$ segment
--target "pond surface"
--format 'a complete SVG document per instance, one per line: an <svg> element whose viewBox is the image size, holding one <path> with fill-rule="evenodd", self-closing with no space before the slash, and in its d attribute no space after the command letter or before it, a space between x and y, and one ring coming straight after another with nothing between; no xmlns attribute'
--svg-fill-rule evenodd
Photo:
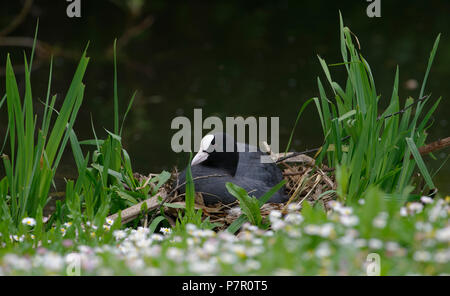
<svg viewBox="0 0 450 296"><path fill-rule="evenodd" d="M188 155L174 153L170 148L171 138L175 132L169 127L173 118L182 115L192 118L194 108L203 108L203 118L214 115L224 118L228 116L280 117L280 149L285 147L299 109L306 100L318 95L317 76L325 81L317 56L322 56L329 64L341 62L338 11L342 11L345 23L358 36L363 54L371 66L383 106L387 105L391 95L396 65L400 67L400 94L403 102L409 95L417 99L433 42L438 33L442 33L441 43L424 93L432 93L432 100L443 97L429 132L428 142L449 136L450 116L450 30L450 3L446 1L428 1L398 8L388 1L383 2L381 19L371 19L366 16L367 1L309 1L305 3L290 1L264 1L259 4L236 1L219 1L208 4L197 3L170 5L168 1L151 1L134 14L112 1L83 1L82 19L68 19L65 14L65 2L45 1L36 2L25 22L8 36L33 36L36 18L40 18L39 39L51 46L51 51L55 54L52 93L58 93L60 103L68 87L78 59L87 42L90 41L88 54L91 58L85 79L86 95L75 128L80 139L92 139L91 116L97 133L100 137L106 134L103 128L113 130L113 66L110 51L114 38L119 37L119 43L129 37L119 50L119 84L120 106L123 113L134 90L138 91L134 105L126 121L123 134L123 142L130 155L135 170L144 174L185 166ZM310 105L297 126L292 149L299 151L320 146L323 139L319 118L314 106ZM48 74L48 54L38 53L32 78L34 97L44 98ZM23 47L0 47L1 66L3 71L7 52L11 53L14 65L19 66L23 61ZM4 27L20 9L20 4L2 3L0 11L0 27ZM435 179L442 193L450 193L450 164L445 164ZM73 179L77 175L69 150L59 174ZM449 149L435 153L436 160L426 157L427 164L434 170L448 157ZM339 83L344 83L345 74L342 68L334 67L331 74ZM4 107L0 112L0 136L4 135L7 120ZM23 75L17 67L18 82L23 86ZM1 73L0 91L4 94L4 77ZM130 37L131 27L137 28L138 34ZM147 15L151 24L146 27L142 21ZM42 110L42 105L36 101L35 110Z"/></svg>

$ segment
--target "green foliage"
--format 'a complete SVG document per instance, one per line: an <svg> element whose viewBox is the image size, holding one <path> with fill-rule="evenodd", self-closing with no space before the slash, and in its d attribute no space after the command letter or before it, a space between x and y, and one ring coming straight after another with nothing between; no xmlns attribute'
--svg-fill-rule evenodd
<svg viewBox="0 0 450 296"><path fill-rule="evenodd" d="M272 196L274 194L286 183L286 180L282 180L282 181L273 187L271 189L258 199L248 196L248 193L242 188L227 181L226 187L230 194L234 196L239 200L239 204L243 213L240 217L233 222L227 229L229 232L234 233L239 230L244 223L248 220L252 222L252 224L256 225L260 227L266 227L266 225L262 223L260 209Z"/></svg>
<svg viewBox="0 0 450 296"><path fill-rule="evenodd" d="M325 141L317 160L317 164L326 159L330 167L338 168L337 174L339 187L338 192L341 198L351 202L360 199L371 184L376 184L379 188L388 193L403 194L410 184L413 171L417 163L430 188L434 186L428 172L415 147L423 145L427 135L426 131L428 122L440 99L436 101L426 114L419 119L423 113L424 105L429 101L429 97L423 100L423 95L430 68L436 52L439 41L438 35L431 53L427 69L418 100L415 102L411 97L406 102L405 107L401 109L399 99L399 75L398 68L395 77L394 86L389 106L378 117L378 106L380 98L376 91L374 79L369 65L359 52L353 43L350 30L344 26L341 18L340 28L341 36L341 51L343 59L343 63L333 65L344 66L348 75L347 82L344 88L332 80L331 74L327 65L323 59L319 57L319 61L324 71L327 80L333 91L334 102L327 98L320 77L318 83L320 98L314 98L322 125ZM415 159L409 159L412 151ZM416 104L413 112L412 104Z"/></svg>
<svg viewBox="0 0 450 296"><path fill-rule="evenodd" d="M52 63L51 61L47 95L41 127L37 127L37 114L34 115L31 82L31 62L29 67L25 56L25 91L23 103L18 90L16 79L9 55L6 62L6 100L7 106L10 155L1 155L6 176L0 181L0 223L9 224L11 228L18 227L22 218L42 216L42 210L48 201L50 188L56 171L65 148L83 98L84 91L83 78L89 60L86 56L86 49L81 58L58 115L52 125L51 121L57 96L53 96L49 105L52 71Z"/></svg>
<svg viewBox="0 0 450 296"><path fill-rule="evenodd" d="M262 215L261 217L259 202L257 198L249 196L246 190L240 187L229 182L227 182L226 187L229 193L236 197L239 202L240 207L243 213L247 218L250 222L250 223L259 227L262 227Z"/></svg>
<svg viewBox="0 0 450 296"><path fill-rule="evenodd" d="M176 227L175 225L174 231L178 233L184 232L187 224L192 224L197 226L203 229L212 229L219 225L210 222L208 217L202 221L202 209L195 210L195 186L193 180L191 169L191 164L192 154L191 152L186 170L185 199L185 213L183 214L179 211L179 216L176 222Z"/></svg>

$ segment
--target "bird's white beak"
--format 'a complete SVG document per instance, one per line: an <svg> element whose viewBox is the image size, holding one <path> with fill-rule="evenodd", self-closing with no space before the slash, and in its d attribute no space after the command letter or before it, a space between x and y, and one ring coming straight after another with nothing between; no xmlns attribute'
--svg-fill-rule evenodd
<svg viewBox="0 0 450 296"><path fill-rule="evenodd" d="M203 151L199 151L194 157L191 162L191 166L202 163L204 161L208 158L208 153L207 153Z"/></svg>

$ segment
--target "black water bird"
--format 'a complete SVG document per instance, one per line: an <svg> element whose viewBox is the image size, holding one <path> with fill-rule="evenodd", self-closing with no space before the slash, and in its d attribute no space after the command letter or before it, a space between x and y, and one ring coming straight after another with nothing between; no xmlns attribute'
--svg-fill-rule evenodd
<svg viewBox="0 0 450 296"><path fill-rule="evenodd" d="M206 135L201 141L199 151L192 160L191 165L192 176L194 179L195 191L202 193L205 204L212 204L220 201L225 204L231 203L236 200L227 190L225 184L230 182L243 188L252 196L259 198L276 185L283 179L281 170L273 162L265 163L261 162L261 156L267 155L254 146L243 143L238 143L229 135L225 133L216 133ZM280 203L287 201L288 197L284 193L284 186L269 199L269 202ZM186 169L178 176L178 184L182 184L186 182ZM180 192L185 193L185 187L181 185Z"/></svg>

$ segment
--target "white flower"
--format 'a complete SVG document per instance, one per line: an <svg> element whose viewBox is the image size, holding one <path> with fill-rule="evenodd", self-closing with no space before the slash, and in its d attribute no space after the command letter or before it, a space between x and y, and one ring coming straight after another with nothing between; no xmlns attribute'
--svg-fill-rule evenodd
<svg viewBox="0 0 450 296"><path fill-rule="evenodd" d="M436 231L436 238L438 241L445 242L450 242L450 226L447 226L447 227L440 229Z"/></svg>
<svg viewBox="0 0 450 296"><path fill-rule="evenodd" d="M423 204L418 202L412 202L407 205L409 211L413 213L418 213L422 212L423 208Z"/></svg>
<svg viewBox="0 0 450 296"><path fill-rule="evenodd" d="M340 217L340 222L345 226L351 227L357 225L359 221L359 218L357 216L351 215L344 215Z"/></svg>
<svg viewBox="0 0 450 296"><path fill-rule="evenodd" d="M297 225L301 223L304 219L303 216L297 213L290 213L286 215L285 220L286 222Z"/></svg>
<svg viewBox="0 0 450 296"><path fill-rule="evenodd" d="M415 226L418 231L427 232L429 232L433 230L433 226L429 223L425 223L421 221L417 221L419 222L416 222Z"/></svg>
<svg viewBox="0 0 450 296"><path fill-rule="evenodd" d="M349 207L341 207L336 211L338 212L342 215L351 215L353 213L353 209Z"/></svg>
<svg viewBox="0 0 450 296"><path fill-rule="evenodd" d="M43 256L41 265L45 268L52 271L57 271L61 270L64 264L64 260L63 257L58 254L52 253L48 253Z"/></svg>
<svg viewBox="0 0 450 296"><path fill-rule="evenodd" d="M437 263L444 264L448 262L449 262L450 258L450 250L441 250L437 252L436 252L434 256L434 259Z"/></svg>
<svg viewBox="0 0 450 296"><path fill-rule="evenodd" d="M406 207L401 207L400 210L400 215L403 217L407 216L408 212L407 214L407 210Z"/></svg>
<svg viewBox="0 0 450 296"><path fill-rule="evenodd" d="M164 237L160 234L152 234L151 237L151 239L156 241L160 241L164 240Z"/></svg>
<svg viewBox="0 0 450 296"><path fill-rule="evenodd" d="M333 200L328 203L329 207L336 211L338 211L342 208L342 204L339 202L335 200Z"/></svg>
<svg viewBox="0 0 450 296"><path fill-rule="evenodd" d="M165 235L170 235L172 231L170 228L162 227L160 228L160 232L164 234Z"/></svg>
<svg viewBox="0 0 450 296"><path fill-rule="evenodd" d="M274 210L270 212L269 216L270 222L275 221L281 218L282 214L280 211Z"/></svg>
<svg viewBox="0 0 450 296"><path fill-rule="evenodd" d="M122 239L126 237L126 232L122 230L116 230L113 232L113 236L114 236L116 240L118 240Z"/></svg>
<svg viewBox="0 0 450 296"><path fill-rule="evenodd" d="M243 229L245 229L251 232L256 232L258 229L258 227L247 222L245 224L244 222Z"/></svg>
<svg viewBox="0 0 450 296"><path fill-rule="evenodd" d="M167 250L166 254L167 258L171 259L172 260L177 262L181 262L182 261L184 256L183 257L183 253L180 249L172 247L171 247Z"/></svg>
<svg viewBox="0 0 450 296"><path fill-rule="evenodd" d="M356 239L354 243L354 246L357 248L361 248L366 246L367 244L365 239L359 238L361 239Z"/></svg>
<svg viewBox="0 0 450 296"><path fill-rule="evenodd" d="M36 224L36 220L33 218L27 217L22 219L22 224L30 226L35 226Z"/></svg>
<svg viewBox="0 0 450 296"><path fill-rule="evenodd" d="M380 212L374 219L372 222L373 226L380 229L385 227L387 223L388 213L384 212Z"/></svg>
<svg viewBox="0 0 450 296"><path fill-rule="evenodd" d="M20 237L17 235L12 235L11 234L10 239L15 241L22 242L24 241L25 237L26 236L22 235Z"/></svg>
<svg viewBox="0 0 450 296"><path fill-rule="evenodd" d="M287 210L290 212L295 212L301 209L301 206L300 205L295 203L292 203L288 205Z"/></svg>
<svg viewBox="0 0 450 296"><path fill-rule="evenodd" d="M271 227L273 230L277 230L281 229L286 226L286 223L283 221L278 219L276 220L271 220Z"/></svg>
<svg viewBox="0 0 450 296"><path fill-rule="evenodd" d="M415 261L422 262L430 261L431 259L431 254L427 251L416 251L413 256L413 258Z"/></svg>
<svg viewBox="0 0 450 296"><path fill-rule="evenodd" d="M398 250L400 247L398 243L396 242L395 242L389 241L391 242L386 242L386 250L390 252L394 252Z"/></svg>
<svg viewBox="0 0 450 296"><path fill-rule="evenodd" d="M370 248L374 249L378 249L382 248L383 244L383 242L382 241L378 239L373 238L369 240L368 244Z"/></svg>
<svg viewBox="0 0 450 296"><path fill-rule="evenodd" d="M304 229L305 233L311 235L318 235L320 232L321 231L321 227L317 225L311 224L310 224L304 227Z"/></svg>
<svg viewBox="0 0 450 296"><path fill-rule="evenodd" d="M260 262L253 259L248 259L246 262L246 267L250 270L259 270L261 268L261 264Z"/></svg>
<svg viewBox="0 0 450 296"><path fill-rule="evenodd" d="M334 228L333 224L329 223L324 223L320 228L320 229L319 235L322 237L329 237L334 230Z"/></svg>
<svg viewBox="0 0 450 296"><path fill-rule="evenodd" d="M219 258L220 261L227 264L232 264L236 262L237 260L236 256L230 253L222 253Z"/></svg>
<svg viewBox="0 0 450 296"><path fill-rule="evenodd" d="M320 258L322 258L330 256L331 252L329 245L327 242L322 242L318 247L315 252L315 255Z"/></svg>
<svg viewBox="0 0 450 296"><path fill-rule="evenodd" d="M420 199L423 203L428 204L432 203L433 201L434 200L430 197L426 196L422 196Z"/></svg>
<svg viewBox="0 0 450 296"><path fill-rule="evenodd" d="M197 261L190 264L189 263L189 268L192 272L202 274L211 274L214 269L215 269L215 265L210 262L206 261Z"/></svg>
<svg viewBox="0 0 450 296"><path fill-rule="evenodd" d="M114 220L110 218L106 218L106 224L111 225L114 223Z"/></svg>

